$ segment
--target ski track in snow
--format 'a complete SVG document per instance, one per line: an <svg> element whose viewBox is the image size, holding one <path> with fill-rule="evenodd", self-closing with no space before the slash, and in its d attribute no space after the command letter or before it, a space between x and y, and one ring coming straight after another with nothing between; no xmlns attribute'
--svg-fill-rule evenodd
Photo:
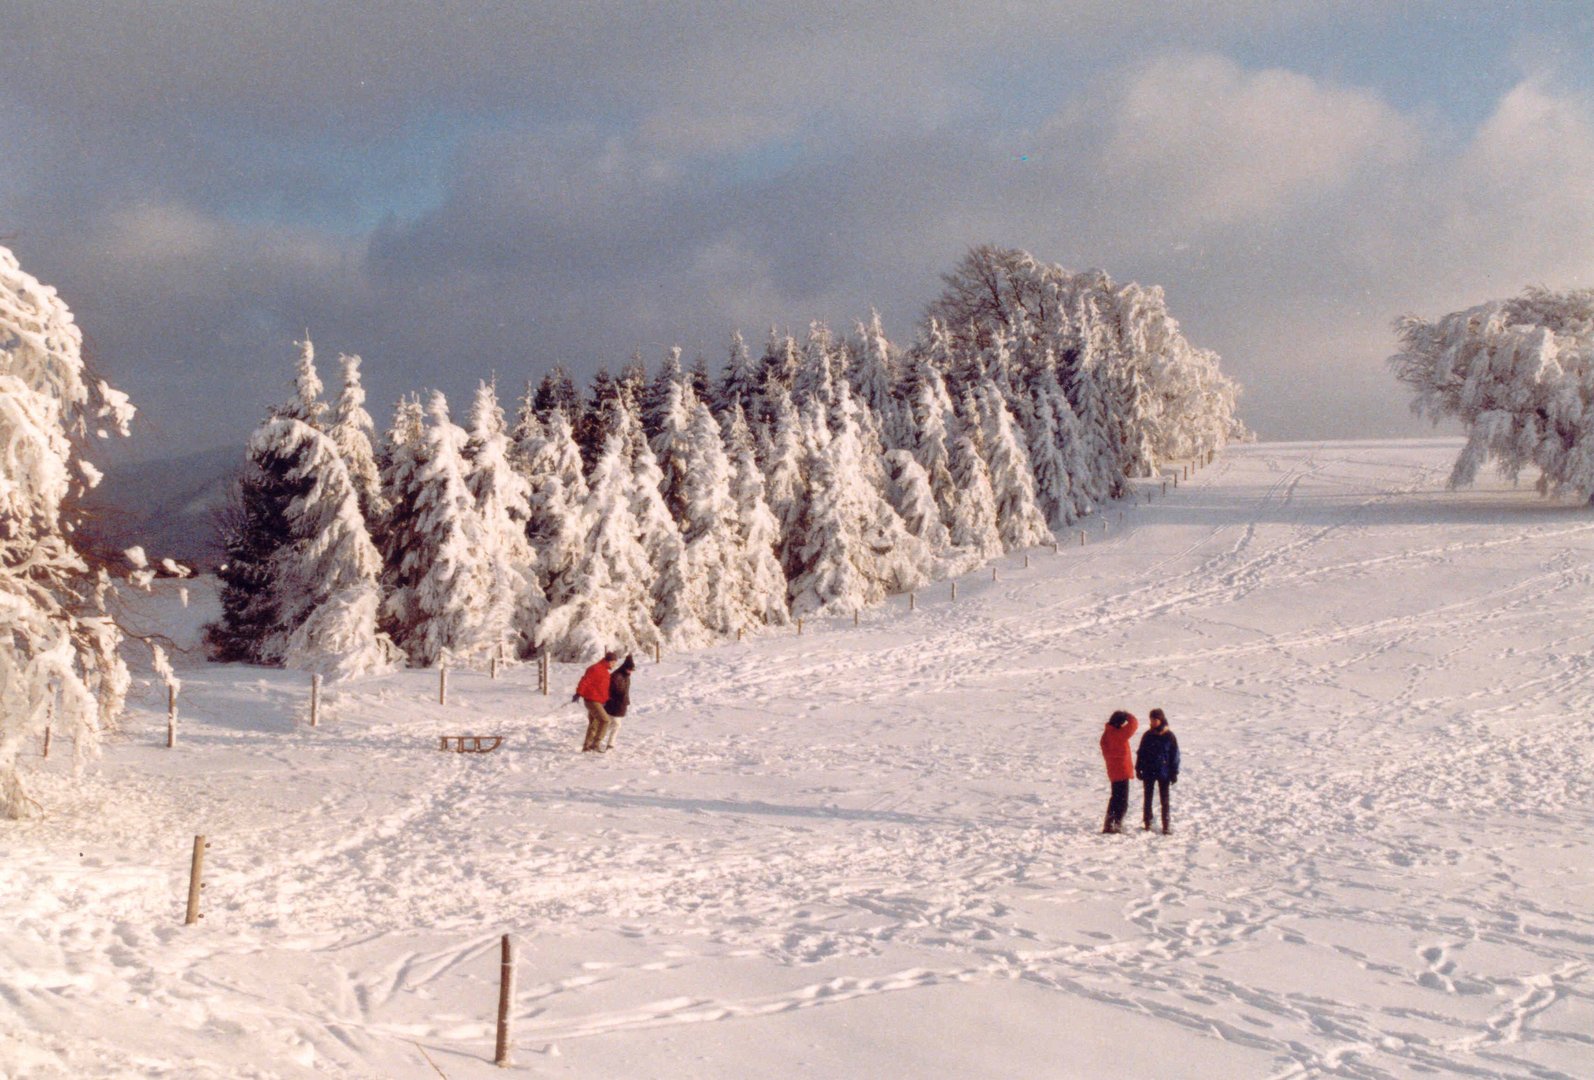
<svg viewBox="0 0 1594 1080"><path fill-rule="evenodd" d="M80 789L66 785L62 752L35 778L48 818L5 826L0 912L0 1073L9 1076L488 1076L500 933L522 942L515 1043L537 1075L835 1075L788 1045L804 1031L834 1034L873 1001L918 1041L1002 1040L987 1024L915 1029L913 1004L944 988L1041 1016L1048 1051L1086 1038L1070 1019L1089 1006L1113 1041L1149 1041L1156 1074L1271 1077L1594 1076L1594 921L1590 917L1590 604L1594 599L1594 524L1587 511L1498 485L1443 492L1453 442L1243 446L1152 502L1109 508L1109 530L1019 557L928 590L849 619L642 664L614 754L575 753L584 720L567 701L577 671L556 667L551 696L537 695L534 668L454 676L449 706L437 706L435 672L409 672L332 691L320 729L303 724L303 680L293 673L198 665L184 672L182 745L167 752L160 695L146 690L130 723ZM1096 740L1108 711L1165 706L1186 756L1169 836L1140 832L1137 784L1124 837L1098 835L1106 792ZM204 924L180 926L193 834L210 836ZM783 1063L715 1056L715 1026L752 1030ZM438 754L437 733L505 734L491 755ZM1089 1055L1051 1075L1096 1075Z"/></svg>

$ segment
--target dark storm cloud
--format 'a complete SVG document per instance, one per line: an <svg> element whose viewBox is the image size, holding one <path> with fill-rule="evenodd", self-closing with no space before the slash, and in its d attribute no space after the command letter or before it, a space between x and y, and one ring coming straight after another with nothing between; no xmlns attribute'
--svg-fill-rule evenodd
<svg viewBox="0 0 1594 1080"><path fill-rule="evenodd" d="M114 380L132 393L153 425L142 454L242 437L266 404L286 394L292 341L308 328L323 355L360 351L378 420L400 392L435 385L457 398L491 370L511 385L561 361L583 378L640 350L651 363L673 342L718 362L734 325L757 346L771 323L800 330L817 317L842 330L877 306L894 335L907 336L945 269L972 242L1025 246L1044 259L1164 284L1186 331L1250 386L1246 414L1267 436L1388 432L1407 423L1381 369L1391 315L1412 306L1433 314L1532 282L1588 284L1594 219L1578 194L1594 181L1594 129L1587 85L1512 57L1547 54L1499 31L1464 111L1444 112L1469 20L1406 5L1122 4L643 5L635 4L16 4L6 17L7 64L0 68L0 224L27 269L62 288ZM1532 20L1533 42L1589 41L1589 28L1554 5ZM1425 53L1361 48L1383 40L1428 41L1443 73L1424 83Z"/></svg>

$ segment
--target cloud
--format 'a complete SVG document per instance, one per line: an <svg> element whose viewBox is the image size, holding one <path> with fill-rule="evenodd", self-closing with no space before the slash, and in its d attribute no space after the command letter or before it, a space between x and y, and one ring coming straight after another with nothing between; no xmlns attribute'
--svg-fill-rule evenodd
<svg viewBox="0 0 1594 1080"><path fill-rule="evenodd" d="M1246 413L1265 435L1396 431L1409 424L1382 368L1391 316L1407 308L1433 315L1535 282L1587 284L1594 152L1587 88L1540 73L1502 84L1489 106L1463 119L1344 71L1396 32L1439 34L1446 28L1390 8L1235 2L1159 10L1124 4L883 5L659 10L614 0L582 5L266 3L144 10L66 1L29 6L7 30L16 60L0 70L0 140L28 153L0 155L0 232L15 232L25 265L63 288L112 371L165 426L238 436L286 386L292 339L308 327L323 351L361 351L374 403L426 385L460 395L493 368L509 383L563 361L582 378L641 349L651 362L671 342L718 360L733 325L757 343L771 323L800 328L818 317L841 329L877 306L894 336L905 338L946 270L970 243L1022 246L1044 259L1162 284L1188 333L1252 386ZM1454 53L1387 48L1409 67L1450 65Z"/></svg>

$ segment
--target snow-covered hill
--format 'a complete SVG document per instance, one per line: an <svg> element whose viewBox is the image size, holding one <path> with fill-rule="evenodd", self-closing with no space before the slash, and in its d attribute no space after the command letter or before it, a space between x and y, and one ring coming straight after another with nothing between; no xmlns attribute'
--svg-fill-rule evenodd
<svg viewBox="0 0 1594 1080"><path fill-rule="evenodd" d="M0 826L0 1074L17 1077L482 1077L505 1075L492 1065L500 934L513 934L520 951L513 1075L592 1077L1348 1077L1594 1075L1594 962L1590 612L1594 605L1594 513L1495 483L1457 494L1441 490L1457 440L1236 447L1177 489L1045 549L961 579L862 616L641 665L614 753L582 756L572 668L555 669L553 695L538 695L534 669L451 675L449 704L438 706L435 671L356 682L331 694L320 727L305 726L307 679L292 672L197 665L183 669L180 746L165 749L164 693L147 688L126 730L80 788L64 782L70 746L57 746L35 785L49 816ZM1184 749L1172 834L1099 835L1107 790L1096 741L1110 710L1165 708ZM210 837L203 923L181 926L193 835ZM438 734L503 734L493 755L438 753Z"/></svg>

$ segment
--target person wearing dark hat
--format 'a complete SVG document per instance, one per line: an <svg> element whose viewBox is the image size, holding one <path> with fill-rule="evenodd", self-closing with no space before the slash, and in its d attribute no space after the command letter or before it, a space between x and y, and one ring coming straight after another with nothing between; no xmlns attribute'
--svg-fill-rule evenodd
<svg viewBox="0 0 1594 1080"><path fill-rule="evenodd" d="M616 732L620 726L620 719L626 715L629 703L629 693L631 673L636 667L632 655L628 653L618 668L610 674L609 692L604 708L609 718L600 741L604 744L600 749L605 752L612 748Z"/></svg>
<svg viewBox="0 0 1594 1080"><path fill-rule="evenodd" d="M588 725L582 752L596 751L601 737L609 721L604 705L609 696L611 675L610 666L619 656L612 650L605 652L602 658L587 668L580 681L571 701L585 702L588 716Z"/></svg>
<svg viewBox="0 0 1594 1080"><path fill-rule="evenodd" d="M1130 748L1130 739L1138 727L1137 718L1125 711L1119 710L1112 713L1101 735L1100 744L1111 788L1111 793L1103 829L1104 834L1119 833L1128 805L1129 780L1134 776L1134 763Z"/></svg>
<svg viewBox="0 0 1594 1080"><path fill-rule="evenodd" d="M1180 754L1177 740L1167 723L1163 709L1155 708L1150 711L1150 728L1139 742L1135 762L1135 774L1143 783L1143 830L1150 830L1152 826L1153 796L1154 788L1160 795L1161 824L1164 835L1170 833L1170 784L1176 783L1180 765Z"/></svg>

